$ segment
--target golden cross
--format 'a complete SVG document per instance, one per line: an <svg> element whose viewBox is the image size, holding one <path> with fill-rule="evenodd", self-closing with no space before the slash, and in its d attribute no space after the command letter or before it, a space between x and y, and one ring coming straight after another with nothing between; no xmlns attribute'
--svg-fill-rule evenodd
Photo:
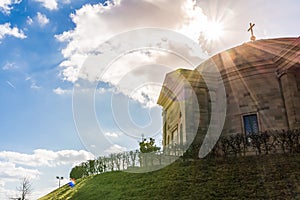
<svg viewBox="0 0 300 200"><path fill-rule="evenodd" d="M250 21L250 28L249 26L248 33L250 30L251 34L250 40L255 41L256 38L253 33L253 28L255 25L256 24L252 24Z"/></svg>

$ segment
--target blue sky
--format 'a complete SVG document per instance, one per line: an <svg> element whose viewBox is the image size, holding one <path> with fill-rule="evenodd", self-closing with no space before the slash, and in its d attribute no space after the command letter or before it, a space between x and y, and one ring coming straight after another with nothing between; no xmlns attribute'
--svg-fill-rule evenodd
<svg viewBox="0 0 300 200"><path fill-rule="evenodd" d="M45 194L57 186L56 176L64 176L66 183L72 165L93 157L89 152L91 148L85 141L85 133L76 130L76 123L72 106L72 89L78 78L78 72L89 54L99 50L99 45L108 39L120 33L138 28L152 27L165 28L183 34L199 44L207 57L221 51L249 41L250 36L247 30L250 21L255 23L254 33L258 39L281 37L300 37L299 10L300 4L298 0L255 0L251 1L233 0L212 1L166 0L116 0L109 3L93 0L1 0L0 5L0 200L15 195L15 188L23 176L29 176L32 180L34 189L32 199ZM95 111L102 134L98 140L109 140L108 146L95 153L102 155L121 150L129 150L137 147L139 135L129 136L117 122L111 107L112 96L117 99L125 98L129 103L128 110L136 126L141 128L153 123L160 129L161 123L152 119L161 117L160 110L154 103L160 86L144 85L139 83L155 81L161 85L165 73L180 67L192 67L164 52L146 51L129 53L113 61L98 84L95 97ZM158 63L163 63L160 76L156 71L147 72L146 68L150 66L154 68ZM144 133L148 136L155 136L160 141L160 131L153 133ZM186 50L180 49L181 55L186 54Z"/></svg>

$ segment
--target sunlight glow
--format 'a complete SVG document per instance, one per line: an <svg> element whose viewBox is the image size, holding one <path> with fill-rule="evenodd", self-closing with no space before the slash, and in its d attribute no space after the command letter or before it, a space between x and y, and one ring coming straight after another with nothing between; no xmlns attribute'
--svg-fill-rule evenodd
<svg viewBox="0 0 300 200"><path fill-rule="evenodd" d="M207 25L206 23L205 28L203 32L205 36L205 38L209 41L216 40L220 39L220 38L223 34L223 26L222 24L218 22L213 21L211 22L207 22Z"/></svg>

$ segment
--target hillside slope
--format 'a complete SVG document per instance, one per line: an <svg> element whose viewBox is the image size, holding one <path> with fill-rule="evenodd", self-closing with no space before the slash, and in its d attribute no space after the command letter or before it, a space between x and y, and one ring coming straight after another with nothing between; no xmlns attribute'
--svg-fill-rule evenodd
<svg viewBox="0 0 300 200"><path fill-rule="evenodd" d="M276 155L270 155L223 159L223 158L192 161L179 161L161 170L153 172L141 174L135 174L123 172L110 172L93 176L79 180L75 188L70 188L66 185L56 190L39 200L63 199L90 200L102 199L106 200L115 199L128 199L132 200L145 199L181 199L280 199L300 199L300 154L288 155Z"/></svg>

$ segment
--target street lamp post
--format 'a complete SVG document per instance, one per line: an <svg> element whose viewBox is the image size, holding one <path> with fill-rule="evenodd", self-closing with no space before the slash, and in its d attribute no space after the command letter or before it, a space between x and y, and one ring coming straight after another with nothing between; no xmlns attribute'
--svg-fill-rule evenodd
<svg viewBox="0 0 300 200"><path fill-rule="evenodd" d="M57 178L59 183L59 189L60 187L60 181L63 180L63 177L56 176L56 180Z"/></svg>

